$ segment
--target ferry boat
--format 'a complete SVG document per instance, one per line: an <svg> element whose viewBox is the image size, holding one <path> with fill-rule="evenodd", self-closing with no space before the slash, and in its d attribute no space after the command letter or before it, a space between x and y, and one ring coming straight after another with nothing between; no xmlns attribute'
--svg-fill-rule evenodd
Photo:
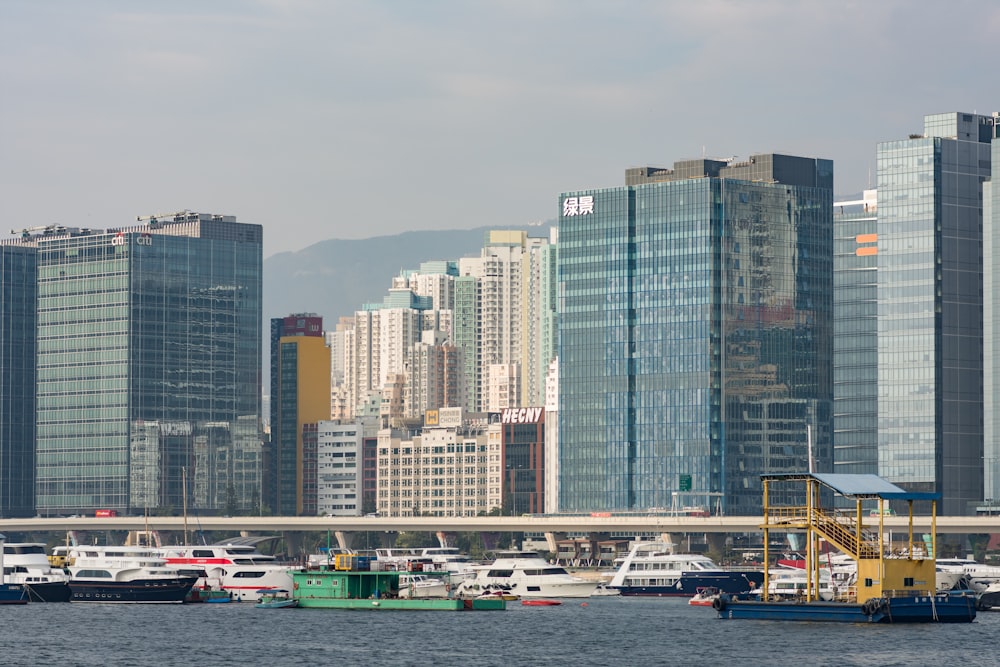
<svg viewBox="0 0 1000 667"><path fill-rule="evenodd" d="M261 590L276 589L290 589L292 584L290 571L294 566L282 563L274 556L260 553L254 545L227 542L213 545L179 546L157 546L157 552L169 565L187 574L193 574L198 578L194 588L206 588L212 590L221 590L235 601L258 601Z"/></svg>
<svg viewBox="0 0 1000 667"><path fill-rule="evenodd" d="M65 559L70 576L71 602L136 603L182 603L198 577L181 575L175 568L168 565L156 551L147 547L82 545L84 546L57 547L53 550L56 557Z"/></svg>
<svg viewBox="0 0 1000 667"><path fill-rule="evenodd" d="M801 596L791 600L776 599L771 591L769 570L765 570L765 579L759 599L743 599L721 596L712 603L720 619L815 621L866 623L970 622L976 619L976 595L960 592L936 593L936 554L935 514L940 494L928 492L909 492L875 475L802 473L762 474L764 500L763 541L765 562L769 562L770 531L804 531L806 535L806 585ZM820 537L857 562L857 583L833 600L822 600L818 553ZM886 514L888 500L908 504L910 517L906 555L889 556L884 537L885 533L882 517ZM916 501L931 501L931 523L929 556L914 538L912 504ZM852 510L822 507L821 501L830 492L856 504ZM862 502L878 502L877 518L865 527ZM804 505L778 505L770 495L775 488L781 491L774 496L804 498ZM801 485L805 492L789 490L788 485Z"/></svg>
<svg viewBox="0 0 1000 667"><path fill-rule="evenodd" d="M64 570L52 566L48 559L45 543L12 543L8 542L3 544L3 556L0 560L3 574L3 583L16 584L23 587L28 600L38 602L66 602L70 600L71 592L69 585L69 577Z"/></svg>
<svg viewBox="0 0 1000 667"><path fill-rule="evenodd" d="M674 553L672 544L663 542L642 542L634 545L627 556L621 559L618 570L607 585L624 596L657 596L692 597L702 588L714 588L721 592L734 595L747 592L762 585L764 572L755 570L742 571L726 570L704 555Z"/></svg>
<svg viewBox="0 0 1000 667"><path fill-rule="evenodd" d="M456 589L456 594L461 597L474 597L487 590L502 590L524 598L541 598L562 597L582 598L591 597L599 582L570 575L563 567L550 564L535 551L502 551L497 553L493 564L474 567L475 576L463 580Z"/></svg>

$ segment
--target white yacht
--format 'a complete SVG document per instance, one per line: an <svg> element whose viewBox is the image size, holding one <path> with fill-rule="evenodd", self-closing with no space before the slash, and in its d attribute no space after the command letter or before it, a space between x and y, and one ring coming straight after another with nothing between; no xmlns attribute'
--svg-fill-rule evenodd
<svg viewBox="0 0 1000 667"><path fill-rule="evenodd" d="M597 587L599 581L592 581L571 575L563 567L551 564L534 551L503 551L497 553L495 561L490 565L474 567L475 576L464 579L457 587L456 594L461 597L474 597L488 591L498 591L507 592L525 598L567 597L580 598L590 597Z"/></svg>
<svg viewBox="0 0 1000 667"><path fill-rule="evenodd" d="M628 555L615 561L619 566L607 587L618 590L622 596L659 596L692 597L702 588L713 587L721 592L736 595L760 586L763 579L763 572L759 570L726 570L706 556L698 554L678 554L673 551L673 544L662 542L643 542L634 544Z"/></svg>
<svg viewBox="0 0 1000 667"><path fill-rule="evenodd" d="M398 594L400 598L444 598L449 597L451 587L445 581L424 574L414 573L401 573L399 579L399 590Z"/></svg>
<svg viewBox="0 0 1000 667"><path fill-rule="evenodd" d="M292 590L293 583L291 573L292 565L281 563L275 556L260 553L254 545L228 543L224 544L185 546L157 546L157 551L169 565L198 578L195 586L228 592L235 601L258 601L261 590L276 589Z"/></svg>
<svg viewBox="0 0 1000 667"><path fill-rule="evenodd" d="M430 547L421 549L419 555L425 558L430 558L433 564L433 569L438 572L447 572L451 583L456 586L464 580L475 576L475 565L468 555L462 553L457 547Z"/></svg>
<svg viewBox="0 0 1000 667"><path fill-rule="evenodd" d="M30 601L55 602L65 602L70 600L71 592L69 585L69 576L64 570L52 566L48 559L45 543L8 543L3 543L3 579L0 583L17 584L23 585Z"/></svg>
<svg viewBox="0 0 1000 667"><path fill-rule="evenodd" d="M197 577L183 575L167 564L157 552L149 547L80 545L82 546L56 547L53 551L54 557L65 562L70 576L71 601L118 603L157 602L182 603L194 584Z"/></svg>
<svg viewBox="0 0 1000 667"><path fill-rule="evenodd" d="M771 569L768 574L768 594L770 598L789 599L797 599L806 597L807 587L812 588L815 599L817 587L815 582L808 586L807 575L809 574L805 569L792 567L780 567L776 569ZM827 568L821 568L817 571L819 575L818 598L823 601L832 601L836 596L836 590L833 584L833 579L831 570ZM761 587L751 591L751 594L758 594L762 592Z"/></svg>

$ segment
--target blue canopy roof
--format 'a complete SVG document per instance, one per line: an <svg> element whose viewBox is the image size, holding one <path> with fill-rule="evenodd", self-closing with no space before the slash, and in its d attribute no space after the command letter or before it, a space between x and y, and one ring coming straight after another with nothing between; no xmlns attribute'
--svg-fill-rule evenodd
<svg viewBox="0 0 1000 667"><path fill-rule="evenodd" d="M814 479L829 487L839 494L846 497L879 498L897 500L939 500L941 496L935 492L909 492L876 475L870 474L797 473L784 473L778 474L762 475L762 479L781 481L790 481Z"/></svg>

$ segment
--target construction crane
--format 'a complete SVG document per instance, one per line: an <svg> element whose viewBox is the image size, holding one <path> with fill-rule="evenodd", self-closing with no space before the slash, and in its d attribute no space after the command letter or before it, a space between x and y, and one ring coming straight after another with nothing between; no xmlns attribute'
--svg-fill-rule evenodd
<svg viewBox="0 0 1000 667"><path fill-rule="evenodd" d="M144 216L138 216L136 221L141 222L148 221L150 225L156 225L159 221L166 220L171 220L175 221L179 218L183 221L192 212L186 209L178 212L163 214L156 214Z"/></svg>
<svg viewBox="0 0 1000 667"><path fill-rule="evenodd" d="M28 227L20 230L11 229L11 234L20 235L22 239L26 239L30 238L33 232L39 232L39 231L51 234L67 231L63 225L51 224L49 225Z"/></svg>

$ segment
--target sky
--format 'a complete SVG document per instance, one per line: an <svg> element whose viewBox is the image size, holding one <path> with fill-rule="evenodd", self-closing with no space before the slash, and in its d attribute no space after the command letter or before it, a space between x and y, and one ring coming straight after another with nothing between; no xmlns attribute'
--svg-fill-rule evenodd
<svg viewBox="0 0 1000 667"><path fill-rule="evenodd" d="M184 210L231 215L264 226L264 255L299 250L322 240L370 238L407 231L529 225L557 217L559 192L624 185L624 169L700 157L745 158L754 153L780 152L835 160L835 193L846 196L874 186L876 143L922 132L924 115L952 111L989 114L1000 109L990 73L1000 29L1000 3L984 0L889 0L850 2L803 0L507 0L160 0L0 0L0 224L7 230L54 224L96 228L125 226L140 216Z"/></svg>

